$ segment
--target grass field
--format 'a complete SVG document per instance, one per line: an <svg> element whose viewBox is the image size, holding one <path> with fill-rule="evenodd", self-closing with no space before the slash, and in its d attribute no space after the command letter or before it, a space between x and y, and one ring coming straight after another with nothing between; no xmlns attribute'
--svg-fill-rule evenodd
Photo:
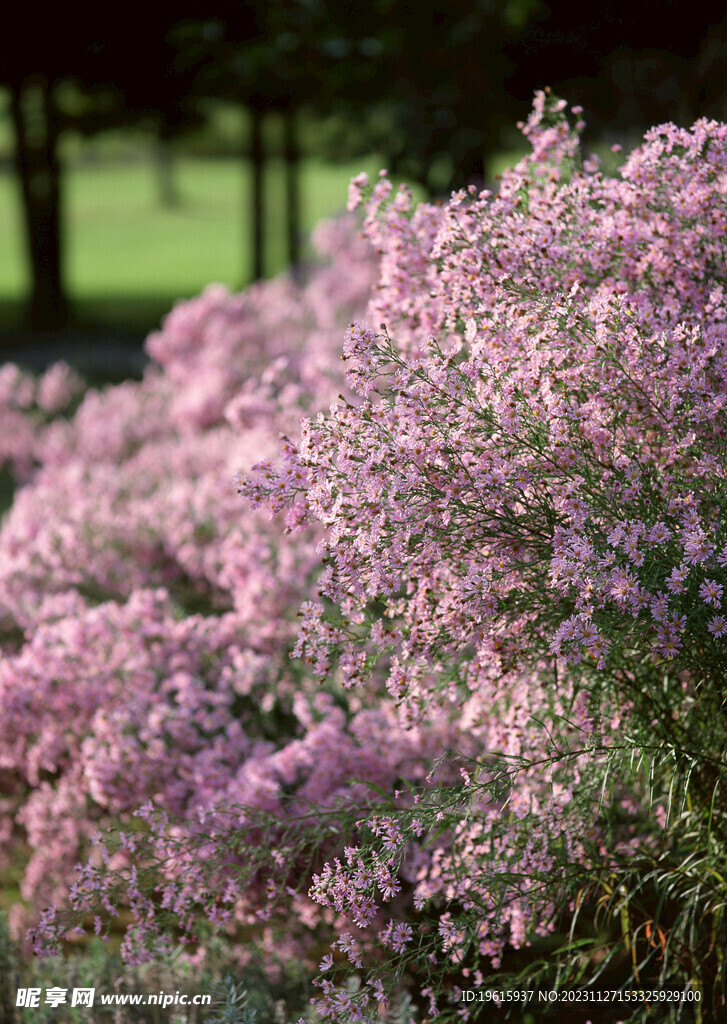
<svg viewBox="0 0 727 1024"><path fill-rule="evenodd" d="M213 281L238 289L251 281L250 220L251 167L240 159L183 156L176 159L175 180L180 202L176 208L164 208L159 201L156 169L151 161L99 162L71 167L64 176L65 262L68 289L78 323L96 328L144 334L155 327L177 299L193 296ZM16 331L20 323L28 282L17 182L9 169L0 170L0 334ZM375 177L381 165L381 158L374 157L335 166L309 157L301 163L302 230L306 240L317 221L344 210L350 178L362 170ZM270 160L267 171L266 268L271 276L286 267L282 160ZM491 178L513 165L526 150L507 149L491 158L488 170ZM616 162L605 146L597 147L612 174Z"/></svg>
<svg viewBox="0 0 727 1024"><path fill-rule="evenodd" d="M154 166L146 163L80 166L69 170L65 177L66 268L68 291L82 319L147 329L179 298L193 295L213 280L237 289L251 280L249 195L251 190L250 165L238 160L181 158L176 165L175 174L180 200L178 207L166 210L158 201ZM19 314L28 281L16 181L11 172L0 173L0 329L12 326ZM301 174L302 228L306 238L318 220L336 214L345 207L349 179L363 169L375 175L381 164L375 156L365 160L338 166L303 160ZM266 256L267 272L271 275L284 269L286 260L283 209L283 162L271 160L267 173L267 213Z"/></svg>

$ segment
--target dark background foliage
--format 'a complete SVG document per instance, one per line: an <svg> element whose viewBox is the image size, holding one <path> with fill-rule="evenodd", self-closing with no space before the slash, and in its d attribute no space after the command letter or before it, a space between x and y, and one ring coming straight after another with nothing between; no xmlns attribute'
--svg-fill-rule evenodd
<svg viewBox="0 0 727 1024"><path fill-rule="evenodd" d="M13 11L15 31L5 33L0 48L0 87L5 90L13 141L13 169L18 185L29 290L21 312L25 337L52 335L78 323L66 280L63 139L70 131L85 138L143 127L155 137L161 201L171 204L176 196L171 153L207 122L216 102L237 106L244 112L246 128L239 141L239 153L253 168L241 235L251 254L251 278L265 277L267 122L274 116L282 126L280 148L285 170L284 198L277 213L284 233L287 264L296 269L301 263L300 153L312 149L328 163L377 152L391 172L418 183L433 197L470 183L485 184L490 156L513 144L515 123L526 116L534 89L546 86L584 106L591 139L632 142L651 124L672 120L685 125L699 116L724 117L727 21L678 0L634 4L621 0L593 0L575 21L572 7L538 0L374 0L366 5L336 0L223 0L215 4L177 4L172 13L150 4L75 13L59 6L41 14L33 7Z"/></svg>

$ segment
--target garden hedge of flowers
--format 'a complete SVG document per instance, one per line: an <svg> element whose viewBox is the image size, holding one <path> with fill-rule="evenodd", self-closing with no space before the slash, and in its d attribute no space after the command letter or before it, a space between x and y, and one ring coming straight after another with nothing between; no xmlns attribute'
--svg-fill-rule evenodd
<svg viewBox="0 0 727 1024"><path fill-rule="evenodd" d="M727 293L727 126L702 119L689 130L657 125L612 178L580 154L581 114L545 91L522 128L532 151L490 191L464 190L442 204L414 206L408 189L361 176L350 185L350 218L318 229L323 261L301 286L281 277L233 296L217 286L175 309L146 345L152 362L142 381L90 391L63 365L36 380L9 365L0 374L0 452L19 482L0 532L0 770L3 849L24 872L15 928L29 928L36 951L52 953L78 931L124 932L123 953L133 964L160 957L180 943L195 956L213 931L225 936L240 962L263 956L273 982L285 961L304 963L318 991L305 1019L341 1021L419 1020L487 1020L524 1010L512 993L557 991L570 1005L539 1005L532 1019L716 1021L725 1010L727 779L725 752L727 661ZM578 993L641 992L596 1008Z"/></svg>

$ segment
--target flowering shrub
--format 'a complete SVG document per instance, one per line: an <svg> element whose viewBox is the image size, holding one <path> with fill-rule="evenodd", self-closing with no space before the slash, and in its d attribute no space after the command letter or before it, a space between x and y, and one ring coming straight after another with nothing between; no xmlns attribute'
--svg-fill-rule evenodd
<svg viewBox="0 0 727 1024"><path fill-rule="evenodd" d="M598 961L630 961L633 977L698 985L707 1005L724 1005L724 980L714 944L723 942L722 885L704 880L720 861L724 816L724 591L727 550L725 519L725 265L727 126L699 121L690 132L666 125L652 130L615 179L603 178L592 160L578 167L578 128L570 129L561 104L541 93L525 129L534 152L504 178L499 195L459 192L446 207L411 210L407 194L381 179L366 198L365 231L383 253L381 281L369 314L381 328L352 324L342 347L349 384L360 396L304 422L299 445L286 447L282 471L265 462L254 481L242 483L254 502L292 507L300 524L318 521L326 527L320 601L308 604L296 650L322 679L336 669L346 687L365 686L381 674L405 724L427 721L436 707L478 742L480 753L449 803L437 792L434 819L408 806L371 830L360 848L317 878L313 898L348 915L363 890L381 906L387 895L360 881L366 863L394 874L416 859L413 906L370 946L392 949L388 979L416 969L435 1014L446 986L490 986L487 973L511 951L554 931L585 941L574 922L604 908L621 927L614 935L591 934L591 953L574 946L550 962L595 974ZM327 978L335 961L328 959L318 1007L323 1017L365 1017L373 1001L365 989L357 1001ZM467 1019L466 1002L451 1011Z"/></svg>
<svg viewBox="0 0 727 1024"><path fill-rule="evenodd" d="M342 341L347 391L332 371L339 299L361 310L371 282L365 257L352 269L347 247L300 293L281 281L233 298L214 290L175 312L148 346L158 365L142 383L88 396L71 422L50 425L37 443L42 468L19 494L0 537L0 586L9 652L0 689L15 740L2 761L32 846L25 892L38 899L53 857L65 873L99 824L123 823L79 873L71 898L78 915L113 913L125 898L136 919L125 946L132 960L159 950L166 917L186 940L202 919L319 963L318 1018L379 1021L392 992L409 990L414 1018L489 1019L491 1006L458 998L464 990L596 987L681 991L681 1000L629 1008L630 1019L719 1019L725 1000L724 851L727 845L724 748L727 534L725 522L727 126L701 120L688 131L659 125L610 180L579 153L580 120L571 126L563 103L542 92L524 129L533 152L503 178L499 193L463 191L445 205L413 207L407 189L355 179L349 205L365 204L364 235L379 254L378 283ZM61 936L68 924L49 910L35 933L40 946ZM234 464L247 506L223 486Z"/></svg>
<svg viewBox="0 0 727 1024"><path fill-rule="evenodd" d="M373 701L342 702L305 677L287 656L296 638L296 614L317 568L315 529L290 539L264 512L244 512L230 482L234 468L276 451L279 430L294 429L302 412L330 400L343 385L335 356L345 319L364 308L374 268L368 244L347 227L324 225L317 239L330 258L301 290L283 278L234 297L217 287L175 309L147 347L154 360L143 381L86 393L74 416L35 424L24 465L27 481L18 491L0 532L0 621L4 654L0 667L2 826L6 860L26 857L21 891L32 909L66 895L77 863L110 824L121 828L124 838L110 865L135 864L135 833L147 828L134 812L144 805L185 824L184 833L196 847L168 864L166 897L174 909L201 904L212 921L245 920L269 899L262 874L244 885L227 870L223 892L209 899L209 887L221 884L219 869L205 880L193 868L200 849L220 848L245 815L272 815L282 832L311 809L368 798L370 784L388 788L399 775L422 779L443 741L399 729L390 707ZM143 940L156 949L154 923L129 886L124 896L140 918L125 947L133 960L150 956ZM98 856L71 895L81 905ZM292 914L311 922L310 900L301 895ZM34 382L23 376L28 396L15 404L30 408ZM311 821L291 827L297 833L311 832Z"/></svg>

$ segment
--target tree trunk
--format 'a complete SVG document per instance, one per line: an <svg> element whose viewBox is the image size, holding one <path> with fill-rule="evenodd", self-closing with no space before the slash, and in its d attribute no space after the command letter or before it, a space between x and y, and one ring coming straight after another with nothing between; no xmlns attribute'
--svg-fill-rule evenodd
<svg viewBox="0 0 727 1024"><path fill-rule="evenodd" d="M252 165L253 179L251 213L252 231L253 281L261 280L264 276L264 157L262 131L263 114L261 109L254 104L251 109L251 128L250 157Z"/></svg>
<svg viewBox="0 0 727 1024"><path fill-rule="evenodd" d="M52 83L43 78L25 80L11 89L11 113L16 137L15 163L21 190L27 249L31 281L31 289L25 316L25 326L34 331L56 331L68 323L69 309L62 276L61 206L61 171L58 157L59 113L54 101Z"/></svg>
<svg viewBox="0 0 727 1024"><path fill-rule="evenodd" d="M301 266L300 242L301 236L300 213L300 153L298 143L295 109L285 110L283 117L284 138L285 184L287 258L292 275L297 279L300 274Z"/></svg>

